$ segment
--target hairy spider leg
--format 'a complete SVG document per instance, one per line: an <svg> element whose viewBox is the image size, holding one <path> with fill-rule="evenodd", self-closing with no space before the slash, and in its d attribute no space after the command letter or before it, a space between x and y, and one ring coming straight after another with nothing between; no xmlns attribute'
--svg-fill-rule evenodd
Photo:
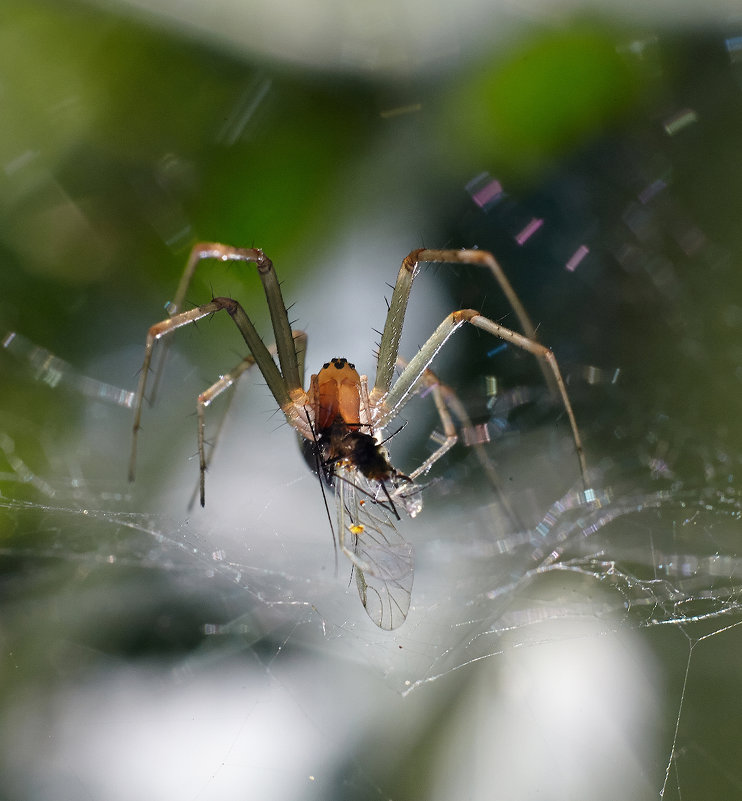
<svg viewBox="0 0 742 801"><path fill-rule="evenodd" d="M136 407L129 472L129 479L133 480L135 469L137 436L141 420L141 410L155 341L179 327L195 321L216 311L226 309L236 324L278 404L295 427L305 436L310 437L307 427L293 401L300 407L307 400L303 388L303 378L286 308L272 262L260 249L237 248L219 243L201 242L193 246L173 302L169 306L171 317L151 327L148 334L144 363L137 392ZM188 312L179 311L197 266L205 259L251 262L256 264L269 308L280 367L280 371L244 309L235 300L219 298ZM159 368L155 380L159 380Z"/></svg>
<svg viewBox="0 0 742 801"><path fill-rule="evenodd" d="M289 393L301 391L303 387L292 337L292 332L282 295L272 262L259 248L241 248L214 242L198 242L192 248L173 300L168 305L168 312L172 318L181 311L187 292L196 270L202 261L208 260L248 262L255 263L263 286L269 309L277 352L282 374ZM155 371L155 389L159 381L164 357L164 353Z"/></svg>
<svg viewBox="0 0 742 801"><path fill-rule="evenodd" d="M433 263L464 264L487 267L491 271L517 318L524 334L530 340L537 341L537 331L499 264L490 252L477 250L422 249L414 250L403 259L394 287L380 344L376 377L371 395L371 402L375 405L389 390L391 385L412 284L419 271L420 263L429 262ZM539 354L536 354L549 391L556 395L558 391L552 372Z"/></svg>
<svg viewBox="0 0 742 801"><path fill-rule="evenodd" d="M135 411L132 436L132 446L129 464L129 480L133 482L135 474L138 432L141 426L142 407L155 343L163 336L180 327L197 321L219 310L220 306L213 302L173 316L150 327L147 336L144 361L141 370L134 405Z"/></svg>
<svg viewBox="0 0 742 801"><path fill-rule="evenodd" d="M235 386L241 375L257 362L253 356L246 356L238 365L223 376L198 396L197 402L199 468L200 472L199 481L200 506L205 506L205 475L214 453L229 409L229 405L224 410L215 434L210 444L208 457L206 453L205 428L205 410L216 398ZM307 337L306 332L295 330L292 332L297 354L300 376L303 376ZM275 344L268 346L268 350L273 356L276 351ZM231 393L230 404L235 393ZM194 502L192 498L190 505Z"/></svg>
<svg viewBox="0 0 742 801"><path fill-rule="evenodd" d="M421 475L427 474L434 464L448 452L458 442L458 435L443 395L443 387L434 373L430 370L426 369L413 389L412 394L418 393L423 386L427 387L432 396L443 430L444 441L439 443L439 447L417 468L409 474L410 479L414 480ZM407 361L401 357L397 357L397 363L403 370L407 365Z"/></svg>
<svg viewBox="0 0 742 801"><path fill-rule="evenodd" d="M454 312L447 316L408 364L391 389L374 403L374 397L377 387L371 392L371 400L376 416L376 425L382 428L397 415L415 393L415 389L423 374L437 354L453 333L465 323L469 323L522 349L544 359L553 373L553 377L570 423L580 468L580 472L584 487L588 488L587 469L582 442L570 401L555 356L550 349L516 332L510 330L490 320L471 308Z"/></svg>
<svg viewBox="0 0 742 801"><path fill-rule="evenodd" d="M289 393L303 387L290 323L272 261L258 248L241 248L213 242L200 242L193 246L172 305L172 312L179 311L195 271L201 262L208 259L223 261L255 262L263 287L268 305L281 372Z"/></svg>
<svg viewBox="0 0 742 801"><path fill-rule="evenodd" d="M457 443L458 435L451 414L457 418L460 427L465 430L472 428L472 422L464 406L453 389L440 381L437 375L427 367L423 373L413 393L418 391L425 385L432 395L443 429L444 442L415 470L410 473L410 478L414 480L421 475L425 475L441 457ZM522 521L510 503L507 494L503 490L502 482L496 469L481 443L474 441L472 446L483 471L495 491L503 508L517 528L523 528ZM399 356L396 363L403 370L409 362Z"/></svg>
<svg viewBox="0 0 742 801"><path fill-rule="evenodd" d="M145 349L145 355L137 391L129 473L129 478L133 481L135 472L137 437L141 422L141 413L149 369L155 343L162 337L183 326L197 321L216 312L226 310L237 326L278 405L282 410L290 424L308 439L312 436L308 421L302 418L302 411L307 397L302 389L299 375L299 362L292 335L290 340L294 358L290 361L296 373L297 386L291 389L245 311L238 302L230 298L219 297L194 309L179 313L154 325L149 329ZM288 326L288 320L276 281L271 292L276 291ZM276 278L271 266L268 274ZM276 341L276 348L280 357L281 349ZM266 284L266 296L269 291Z"/></svg>
<svg viewBox="0 0 742 801"><path fill-rule="evenodd" d="M235 386L241 375L255 365L255 359L251 356L245 356L237 366L221 377L197 397L198 452L199 456L199 478L198 487L200 506L205 507L205 475L212 458L223 428L231 402L235 396L234 391L230 394L227 406L223 412L214 436L210 442L208 458L206 452L205 427L205 410L216 398ZM189 511L195 496L195 491L189 503Z"/></svg>

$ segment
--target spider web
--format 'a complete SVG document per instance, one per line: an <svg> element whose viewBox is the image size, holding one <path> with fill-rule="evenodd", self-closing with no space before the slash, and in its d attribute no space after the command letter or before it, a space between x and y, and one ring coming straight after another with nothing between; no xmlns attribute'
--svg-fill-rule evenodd
<svg viewBox="0 0 742 801"><path fill-rule="evenodd" d="M734 300L735 270L666 191L670 169L661 160L629 202L619 193L596 193L615 204L602 217L622 223L600 234L624 272L639 273L640 297L658 321L648 332L640 315L631 355L665 397L648 402L640 377L628 386L613 382L620 359L582 359L594 396L576 407L591 458L591 491L577 489L575 456L563 421L547 415L538 426L517 426L492 409L487 447L522 525L515 525L483 479L472 449L459 448L427 488L422 515L399 526L417 554L412 606L406 624L391 633L378 630L365 616L343 559L337 567L318 485L296 455L294 437L271 412L268 396L253 379L235 402L249 410L243 423L233 414L207 481L207 509L186 511L196 471L189 405L162 404L145 418L148 456L133 487L124 483L131 414L105 404L62 400L61 385L110 400L111 394L46 356L33 365L42 381L57 386L41 415L25 415L22 403L3 415L0 442L3 608L0 635L6 647L4 728L3 789L7 797L94 798L315 798L491 797L516 798L720 798L740 795L738 706L741 607L739 439L730 388L739 372L737 347L724 345L724 328L739 329L740 307L707 291L717 285ZM585 242L558 220L558 265L531 257L549 273L536 319L547 319L565 276L578 275L598 323L605 323L606 273L593 272ZM537 201L535 212L510 206L508 242L524 252L545 215ZM192 376L171 394L190 399L209 382L176 350L171 374ZM496 182L483 174L468 187L479 220L494 228L489 207ZM414 463L403 442L417 425L429 430L433 416L415 406L406 431L391 443L396 465ZM694 126L681 107L662 119L674 146L679 125ZM516 386L514 406L539 407L544 393ZM584 329L585 312L569 294L575 311L567 322ZM134 375L142 354L136 349L120 374ZM587 340L579 329L565 333L562 344ZM576 217L569 203L545 204L566 214ZM670 329L651 355L657 327ZM15 374L13 391L28 379Z"/></svg>
<svg viewBox="0 0 742 801"><path fill-rule="evenodd" d="M385 797L389 781L375 773L376 760L405 740L392 737L382 716L399 714L378 683L416 711L400 731L407 734L428 719L421 707L445 708L452 690L483 669L507 673L506 665L562 649L599 653L606 640L624 643L619 650L658 649L643 671L660 660L665 680L649 684L665 693L657 704L659 733L633 792L638 797L652 790L669 798L694 785L684 777L690 764L713 765L694 723L694 707L702 698L707 654L724 653L717 670L738 647L742 581L736 541L742 506L731 454L721 447L686 445L671 459L662 445L638 457L635 443L594 471L594 488L586 492L564 484L577 471L566 429L507 432L491 447L509 476L511 500L528 524L516 528L492 495L469 453L427 488L424 512L401 529L417 551L412 607L407 622L395 632L378 631L365 616L342 560L338 572L316 480L293 454L293 435L284 426L257 433L248 421L229 434L209 476L207 509L184 512L195 466L173 448L140 483L129 486L111 476L95 452L103 429L124 454L129 417L109 405L90 403L72 457L59 434L7 415L0 442L5 464L2 485L4 575L8 576L6 628L11 633L40 601L71 609L52 612L46 626L56 652L64 640L99 653L128 654L148 662L174 648L178 673L203 679L205 664L224 664L232 682L239 655L250 655L249 709L266 680L280 689L279 708L295 701L322 740L338 746L341 737L301 690L308 676L352 676L347 696L359 711L343 718L338 732L357 731L337 776L362 797ZM216 748L200 789L185 797L217 798L248 770L245 733L260 716L251 710L231 730L235 739ZM304 757L296 779L321 798L330 785L317 783L318 754L297 745ZM592 698L583 677L571 694L562 681L533 703L546 711L553 693L566 693L571 711ZM59 782L58 760L78 759L72 745L47 752L49 781ZM108 678L122 695L142 693L131 672L118 669ZM387 731L390 743L371 762L361 741L375 731ZM680 477L684 454L691 449L701 464L702 477ZM261 456L259 469L241 473L247 440ZM118 797L94 771L85 780L107 797ZM60 736L77 716L64 705L56 720ZM666 421L657 421L646 440L666 444ZM260 403L260 386L241 390L248 406ZM76 683L69 697L85 708L92 702ZM715 780L734 788L740 780L730 767ZM612 696L608 681L606 704L631 706L630 696ZM18 743L34 741L33 729L10 716L23 734ZM111 691L98 673L93 699ZM226 754L241 753L235 764L219 767ZM356 696L364 686L370 698Z"/></svg>

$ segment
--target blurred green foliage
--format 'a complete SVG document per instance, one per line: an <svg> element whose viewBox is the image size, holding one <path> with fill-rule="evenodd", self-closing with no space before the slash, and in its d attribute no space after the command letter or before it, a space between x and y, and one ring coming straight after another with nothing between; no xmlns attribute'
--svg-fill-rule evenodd
<svg viewBox="0 0 742 801"><path fill-rule="evenodd" d="M5 171L0 188L0 248L8 277L0 304L0 317L5 324L72 357L90 346L92 329L109 327L121 309L141 310L144 298L154 298L159 308L172 292L190 243L202 238L264 246L277 261L306 239L338 224L327 211L336 201L338 176L363 149L374 129L363 87L355 83L321 82L253 65L198 44L75 4L33 2L6 4L0 36L0 74L4 76L0 154ZM87 319L89 334L74 335L82 319ZM290 274L292 260L286 258L281 275Z"/></svg>
<svg viewBox="0 0 742 801"><path fill-rule="evenodd" d="M157 320L179 277L190 243L201 238L264 247L280 267L281 278L298 282L325 239L358 221L359 209L344 191L361 161L379 199L405 192L411 183L431 195L420 217L454 206L471 176L485 170L507 182L535 185L554 164L611 126L620 126L654 88L655 65L618 46L625 33L594 21L528 31L504 50L499 43L434 75L411 75L405 80L302 71L219 48L82 4L60 0L4 0L0 18L0 331L14 329L80 367L92 359L105 371L110 353L142 345L146 325ZM199 594L158 592L171 578L164 569L141 581L152 568L149 533L138 539L117 526L94 528L85 536L78 509L56 518L50 499L11 479L1 489L39 502L38 509L0 516L0 537L7 549L3 567L3 641L14 662L0 690L0 702L83 671L103 652L129 656L187 652L201 641L203 620L217 615ZM76 421L96 416L80 399L34 382L6 353L0 352L3 430L33 471L78 479ZM685 176L686 186L704 188L696 210L705 228L716 214L717 176L728 171L738 147L720 126L710 146L729 149L714 175L700 158ZM715 423L728 417L738 346L725 355L717 388L698 380L700 404L691 413ZM714 359L709 341L729 341L731 328L742 328L739 303L717 316L713 298L706 309L711 335L688 337L698 361ZM685 368L669 349L650 355L652 340L639 354L654 381L665 364L665 391L680 407L689 404L675 377ZM98 437L111 473L124 491L125 457ZM736 231L735 197L715 222L725 231ZM699 298L718 259L709 259L709 272L699 271L688 285ZM440 729L436 725L418 750L411 773L425 759ZM108 559L135 543L128 569ZM207 297L212 287L207 274L193 290L194 299ZM631 423L645 436L647 419L641 408ZM113 367L105 380L126 383ZM412 113L380 114L396 107L416 109ZM118 419L122 430L131 426L127 410ZM702 329L707 321L701 315L692 325ZM217 605L223 599L206 581ZM0 471L13 474L0 455ZM122 625L122 598L129 613Z"/></svg>
<svg viewBox="0 0 742 801"><path fill-rule="evenodd" d="M459 162L466 160L492 161L502 165L499 175L517 180L535 179L556 160L627 117L633 111L646 88L647 74L634 59L617 52L617 31L598 24L577 23L561 29L542 31L493 58L479 62L460 76L444 99L443 131L447 142L456 142L453 152Z"/></svg>
<svg viewBox="0 0 742 801"><path fill-rule="evenodd" d="M424 172L454 175L459 187L468 170L486 165L531 176L553 159L625 112L636 99L642 75L615 51L616 34L596 24L538 33L503 56L498 50L471 66L465 62L434 81L420 76L393 90L405 102L423 100L421 121L412 126L382 120L379 113L391 89L388 81L306 73L240 58L207 45L73 2L12 1L4 5L0 39L0 74L3 78L0 160L6 169L0 187L0 245L6 265L18 278L6 286L6 298L32 295L37 305L33 316L6 300L0 311L8 324L49 340L50 331L38 325L39 316L64 320L64 308L105 302L109 296L73 300L74 293L105 282L125 305L150 293L162 303L168 296L189 243L200 237L265 246L289 274L295 260L282 258L343 224L344 215L353 213L338 196L339 181L381 135L398 129L411 156L422 148L430 159ZM53 312L45 298L47 288L57 309Z"/></svg>

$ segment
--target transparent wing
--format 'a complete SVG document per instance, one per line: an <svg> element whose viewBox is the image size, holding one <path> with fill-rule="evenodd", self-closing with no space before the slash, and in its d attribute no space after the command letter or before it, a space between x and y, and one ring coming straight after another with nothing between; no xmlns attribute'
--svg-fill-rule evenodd
<svg viewBox="0 0 742 801"><path fill-rule="evenodd" d="M402 624L406 618L410 604L414 570L413 547L403 539L392 521L393 508L380 482L369 480L353 467L337 466L334 478L340 548L353 563L359 595L366 611L375 624L384 630L391 630Z"/></svg>

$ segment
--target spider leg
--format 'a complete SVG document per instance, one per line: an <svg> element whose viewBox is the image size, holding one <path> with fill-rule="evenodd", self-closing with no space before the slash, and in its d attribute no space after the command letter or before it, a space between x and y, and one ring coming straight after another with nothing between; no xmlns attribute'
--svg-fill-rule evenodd
<svg viewBox="0 0 742 801"><path fill-rule="evenodd" d="M193 246L174 297L167 308L171 317L177 316L182 307L189 287L197 268L202 261L207 260L251 262L255 263L263 286L269 309L280 367L286 384L290 392L302 389L302 383L288 315L272 262L259 248L240 248L213 242L200 242ZM155 386L158 382L163 360L161 359L156 371Z"/></svg>
<svg viewBox="0 0 742 801"><path fill-rule="evenodd" d="M137 437L140 428L142 406L155 343L164 336L183 326L197 321L218 311L226 310L235 322L277 403L291 424L303 433L301 414L301 399L306 396L300 386L294 392L296 401L292 399L288 385L249 317L238 302L230 298L221 297L186 312L181 312L154 325L149 329L145 350L145 356L135 400L135 414L129 470L129 479L133 480L135 472ZM296 374L296 381L299 382L299 359L292 334L289 328L290 343L293 354L293 364ZM280 356L280 347L276 341L276 348ZM275 278L271 265L270 273ZM303 348L301 359L303 367Z"/></svg>
<svg viewBox="0 0 742 801"><path fill-rule="evenodd" d="M235 386L241 375L256 363L252 356L246 356L238 365L220 378L197 397L198 444L199 462L199 483L200 505L205 507L205 475L214 453L226 419L229 407L234 397L234 391L230 395L228 404L222 415L214 437L210 442L208 456L206 452L205 427L205 409L218 397ZM193 496L188 508L193 505Z"/></svg>
<svg viewBox="0 0 742 801"><path fill-rule="evenodd" d="M199 482L200 506L205 507L205 475L214 453L226 419L229 407L234 396L234 392L230 394L229 402L222 415L218 426L209 448L208 457L206 453L205 428L205 409L218 397L235 386L241 375L256 363L254 356L246 356L237 366L223 376L198 396L197 402L199 468L200 472ZM300 374L304 373L304 356L306 351L307 335L302 331L292 331L293 337L299 359ZM275 354L276 348L274 344L267 348L271 355ZM189 506L193 505L193 498Z"/></svg>
<svg viewBox="0 0 742 801"><path fill-rule="evenodd" d="M400 339L412 284L419 271L419 264L425 262L471 264L489 268L514 312L525 336L532 341L537 341L536 331L527 313L500 266L490 252L477 250L446 250L421 248L411 252L402 262L394 288L379 348L377 372L370 400L374 405L389 391L393 377L395 364L398 356ZM540 354L536 354L549 389L556 395L558 389L554 382L553 373Z"/></svg>
<svg viewBox="0 0 742 801"><path fill-rule="evenodd" d="M440 435L436 434L435 440L439 447L417 468L409 474L409 478L413 481L421 475L426 475L434 464L457 443L458 437L456 429L444 398L443 387L434 373L430 370L426 369L415 387L411 390L411 395L420 391L423 386L431 393L443 428L443 437L439 439ZM408 363L402 357L398 357L397 363L404 369Z"/></svg>
<svg viewBox="0 0 742 801"><path fill-rule="evenodd" d="M149 329L145 349L145 355L139 378L134 404L135 411L132 438L132 446L129 465L129 480L134 481L136 460L137 442L137 437L141 424L142 407L155 344L160 338L178 328L197 321L219 310L221 307L212 302L202 306L175 315L154 325Z"/></svg>
<svg viewBox="0 0 742 801"><path fill-rule="evenodd" d="M385 427L392 418L396 416L415 393L417 387L427 368L451 335L465 323L469 323L519 347L544 360L549 367L569 420L574 440L584 487L588 487L586 463L581 438L574 414L556 358L550 349L518 333L499 325L471 309L457 311L447 316L415 356L410 361L388 393L373 405L377 414L376 425L380 428Z"/></svg>
<svg viewBox="0 0 742 801"><path fill-rule="evenodd" d="M466 409L452 388L442 383L432 370L426 369L418 383L418 387L427 386L432 395L443 427L443 443L436 438L440 445L419 467L409 475L412 480L427 473L431 468L458 440L457 431L452 419L451 412L457 419L462 431L472 430L473 426ZM506 493L503 492L501 480L494 465L480 442L475 440L471 443L481 467L490 483L499 496L500 502L511 520L518 528L522 528L522 522L510 504ZM404 369L408 363L402 357L398 357L397 363Z"/></svg>

